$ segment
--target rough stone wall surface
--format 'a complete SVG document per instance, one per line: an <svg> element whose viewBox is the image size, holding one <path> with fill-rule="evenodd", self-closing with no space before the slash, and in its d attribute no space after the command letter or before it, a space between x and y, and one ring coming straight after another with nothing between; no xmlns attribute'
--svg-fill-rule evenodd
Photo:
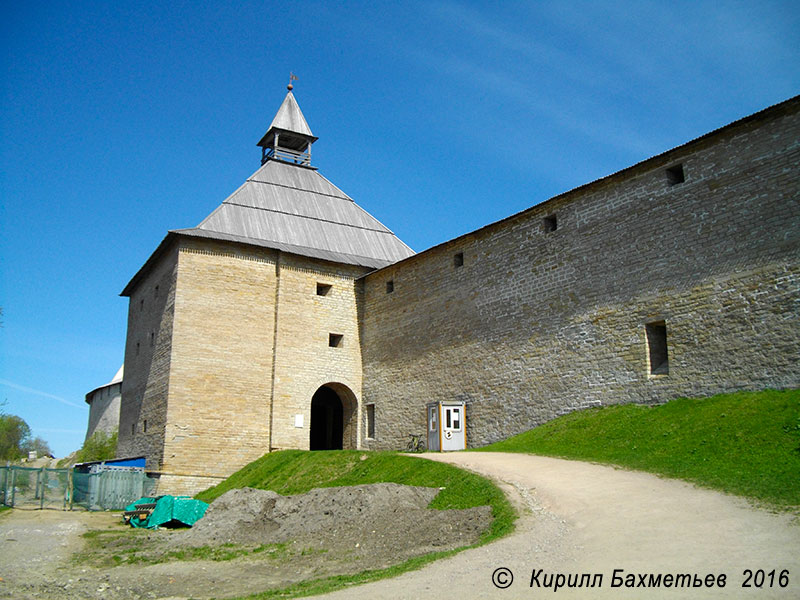
<svg viewBox="0 0 800 600"><path fill-rule="evenodd" d="M358 447L358 402L361 392L361 356L358 310L363 284L356 281L366 270L243 245L183 237L168 257L163 257L135 289L131 298L126 358L131 361L123 383L127 386L118 456L147 455L147 469L160 472L158 493L197 493L274 448L309 448L312 395L323 385L328 385L338 393L345 407L344 447ZM330 347L330 333L343 336L338 347ZM155 330L154 347L149 346L150 332ZM162 300L148 304L149 298Z"/></svg>
<svg viewBox="0 0 800 600"><path fill-rule="evenodd" d="M171 365L164 443L164 458L159 470L166 475L197 475L223 477L267 452L269 448L269 405L272 388L271 382L276 281L275 270L277 251L202 240L182 238L180 242Z"/></svg>
<svg viewBox="0 0 800 600"><path fill-rule="evenodd" d="M280 276L273 413L273 448L309 448L312 396L322 385L331 384L345 406L344 447L357 447L357 426L358 412L355 408L361 395L361 345L357 314L362 284L355 279L366 272L363 268L319 261L282 253L279 265ZM330 334L343 336L338 347L330 347ZM317 293L317 284L331 287L322 294ZM353 410L349 422L347 418L348 408Z"/></svg>
<svg viewBox="0 0 800 600"><path fill-rule="evenodd" d="M363 336L363 406L375 404L375 439L363 443L370 448L403 448L407 432L425 432L424 404L433 400L466 400L468 446L479 446L507 437L577 408L626 402L661 402L683 395L701 396L744 388L800 386L800 214L800 126L796 103L779 115L742 124L562 196L365 277ZM670 365L667 374L651 374L644 325L664 321ZM665 169L682 163L686 181L670 185ZM456 266L455 254L463 253L463 266ZM386 281L393 281L393 292L387 293Z"/></svg>
<svg viewBox="0 0 800 600"><path fill-rule="evenodd" d="M118 430L120 417L121 383L104 386L92 392L88 399L90 406L89 422L85 439L89 439L97 432L102 432L109 436Z"/></svg>
<svg viewBox="0 0 800 600"><path fill-rule="evenodd" d="M128 322L125 355L126 372L122 384L117 457L147 456L147 469L159 470L162 462L168 390L170 374L175 293L178 255L176 246L168 249L158 262L132 292L129 301Z"/></svg>

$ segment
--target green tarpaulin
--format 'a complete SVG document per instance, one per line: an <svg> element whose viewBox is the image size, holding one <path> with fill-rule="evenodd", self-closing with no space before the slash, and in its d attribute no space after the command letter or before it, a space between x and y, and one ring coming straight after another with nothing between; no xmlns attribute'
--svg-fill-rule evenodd
<svg viewBox="0 0 800 600"><path fill-rule="evenodd" d="M208 506L205 502L197 500L187 496L177 496L165 495L156 498L144 497L126 507L126 511L136 511L138 505L147 504L156 504L148 519L142 520L135 518L130 519L131 526L139 528L156 529L160 526L167 524L177 524L175 522L190 526L203 517Z"/></svg>

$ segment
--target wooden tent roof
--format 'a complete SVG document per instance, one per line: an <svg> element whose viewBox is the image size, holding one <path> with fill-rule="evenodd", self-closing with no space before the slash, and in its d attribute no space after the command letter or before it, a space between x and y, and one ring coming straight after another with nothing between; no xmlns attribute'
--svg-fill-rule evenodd
<svg viewBox="0 0 800 600"><path fill-rule="evenodd" d="M413 251L401 241L387 228L363 209L317 171L271 159L259 169L237 190L195 228L173 231L178 234L249 243L331 261L374 268L382 267L412 255Z"/></svg>

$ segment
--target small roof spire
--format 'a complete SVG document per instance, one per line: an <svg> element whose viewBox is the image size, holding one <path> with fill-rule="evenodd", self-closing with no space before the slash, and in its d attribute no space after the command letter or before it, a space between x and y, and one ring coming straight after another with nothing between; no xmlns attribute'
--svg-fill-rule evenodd
<svg viewBox="0 0 800 600"><path fill-rule="evenodd" d="M262 147L262 165L269 160L279 160L290 163L310 167L311 146L318 138L313 135L292 93L293 86L291 82L297 80L297 76L290 72L288 91L268 130L257 145Z"/></svg>

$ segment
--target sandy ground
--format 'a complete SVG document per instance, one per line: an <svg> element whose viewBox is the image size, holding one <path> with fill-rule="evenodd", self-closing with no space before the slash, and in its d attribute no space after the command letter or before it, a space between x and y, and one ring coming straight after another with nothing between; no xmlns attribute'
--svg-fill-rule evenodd
<svg viewBox="0 0 800 600"><path fill-rule="evenodd" d="M91 513L80 511L67 512L55 510L30 510L16 509L0 514L0 594L0 598L37 598L36 592L30 591L39 582L52 576L59 566L68 562L71 555L83 546L81 535L90 528L102 528L111 526L119 517L110 513ZM60 592L67 599L72 582L68 578L63 581ZM106 587L102 582L97 582L97 589Z"/></svg>
<svg viewBox="0 0 800 600"><path fill-rule="evenodd" d="M535 569L543 586L552 575L603 574L601 587L557 590L557 598L800 598L800 524L791 516L752 508L746 501L672 480L591 464L518 454L458 453L444 455L428 454L419 459L443 460L496 479L522 511L515 533L497 542L434 563L421 570L397 577L328 594L325 598L382 600L400 598L531 598L551 596L553 588L530 587L531 574ZM324 576L297 556L273 579L263 563L246 560L219 564L197 561L162 564L145 567L131 565L100 571L70 565L70 555L83 547L82 531L115 526L118 514L17 510L0 515L0 598L54 599L58 598L137 599L243 595L262 590L285 580L290 570L294 580ZM624 574L725 574L726 588L611 588L613 570L622 569ZM772 587L742 588L745 569L776 571ZM500 582L514 581L506 590L493 586L492 575L501 567L509 570L500 574ZM789 586L779 588L779 573L788 571ZM200 586L204 593L193 593L188 581Z"/></svg>
<svg viewBox="0 0 800 600"><path fill-rule="evenodd" d="M602 587L557 590L557 598L800 598L800 525L793 516L755 509L742 499L695 487L679 481L592 464L527 455L494 453L456 453L443 455L427 454L425 458L446 462L481 473L498 481L523 510L514 534L495 543L464 552L402 576L325 595L324 599L471 598L533 598L553 595L553 588L529 587L532 571L543 569L538 581L544 584L545 574L603 574ZM611 588L614 569L637 574L688 573L726 575L726 588ZM745 569L776 571L773 587L743 588ZM492 584L492 574L499 568L508 568L515 578L507 589L499 589ZM789 585L779 588L778 577L782 569L788 570ZM507 574L499 575L502 581L509 582Z"/></svg>

